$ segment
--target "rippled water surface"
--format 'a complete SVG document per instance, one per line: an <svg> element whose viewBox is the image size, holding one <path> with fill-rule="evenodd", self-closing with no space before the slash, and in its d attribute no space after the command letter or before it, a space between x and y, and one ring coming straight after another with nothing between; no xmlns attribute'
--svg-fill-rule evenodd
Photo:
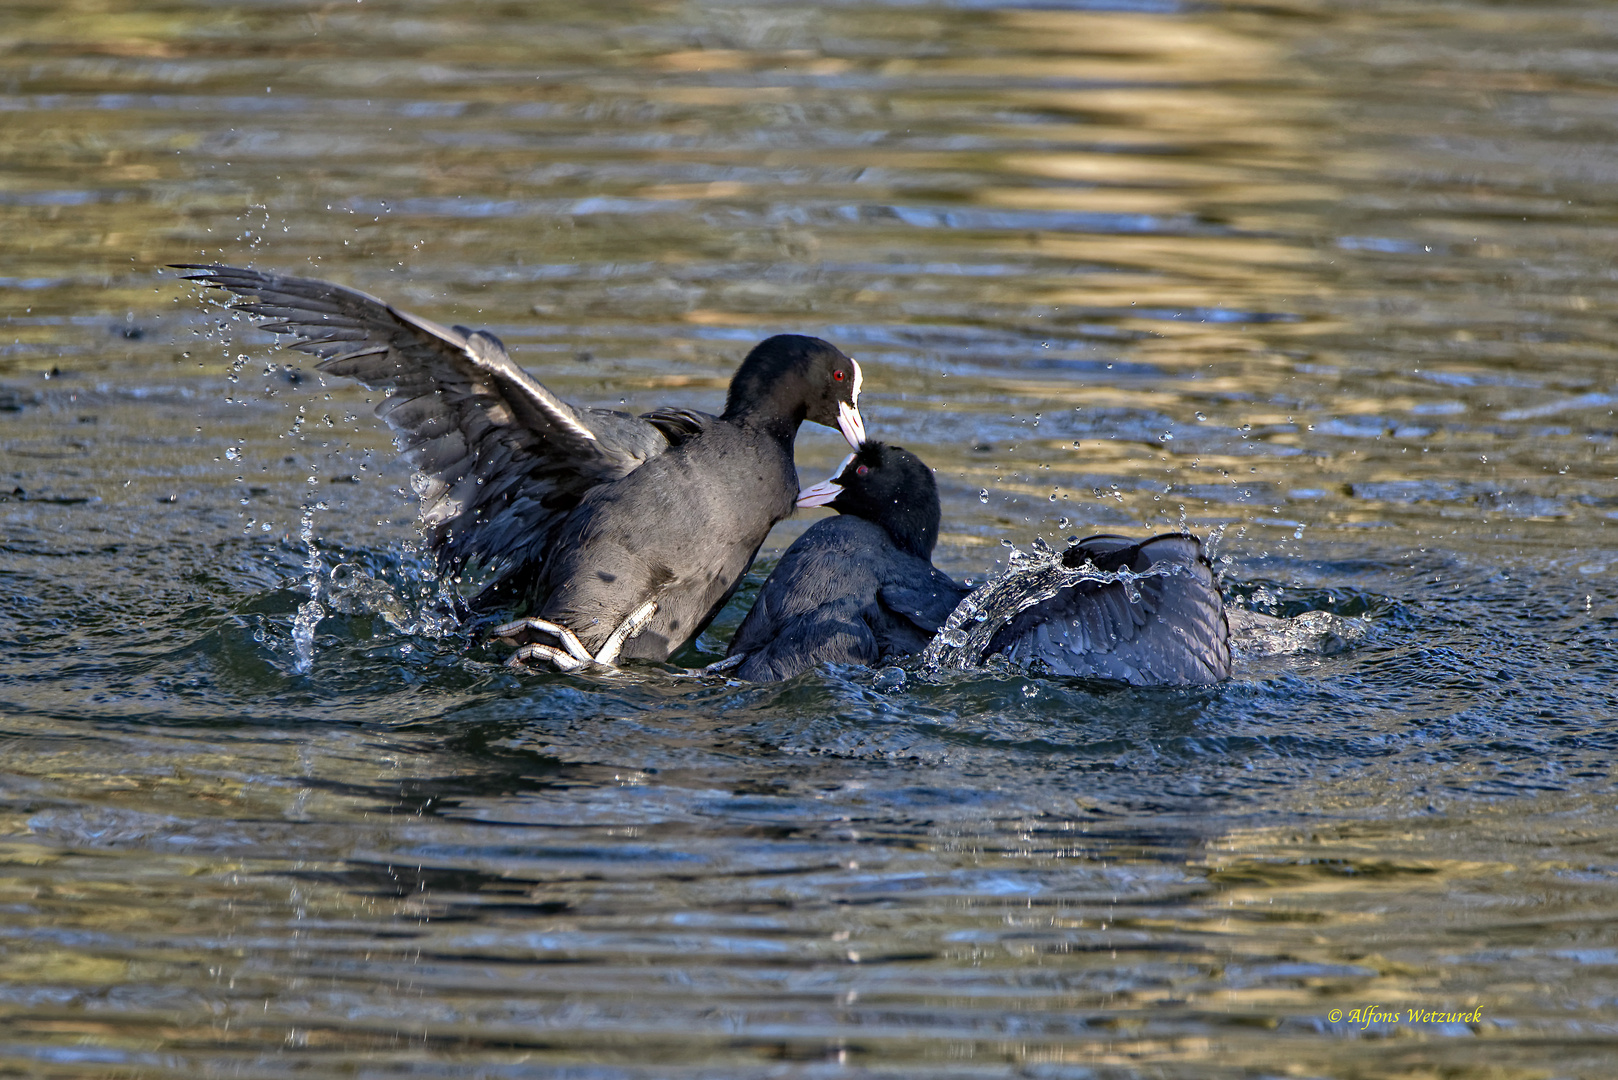
<svg viewBox="0 0 1618 1080"><path fill-rule="evenodd" d="M1618 542L1618 81L1618 9L1606 2L944 3L527 3L13 0L0 14L0 1074L57 1077L1598 1077L1618 1061ZM554 390L580 404L714 408L746 347L783 329L827 336L865 364L867 424L936 465L945 508L940 566L979 580L1037 538L1189 527L1211 536L1232 609L1289 618L1288 638L1251 639L1231 684L1197 691L1122 690L1033 677L821 670L773 687L690 680L651 664L610 679L515 673L446 620L415 539L408 478L360 388L330 383L159 267L214 258L348 282L436 320L491 328ZM805 483L825 477L845 452L834 432L805 429L797 452ZM682 661L720 656L751 588ZM314 585L330 612L299 653L293 619ZM776 532L752 584L805 520Z"/></svg>

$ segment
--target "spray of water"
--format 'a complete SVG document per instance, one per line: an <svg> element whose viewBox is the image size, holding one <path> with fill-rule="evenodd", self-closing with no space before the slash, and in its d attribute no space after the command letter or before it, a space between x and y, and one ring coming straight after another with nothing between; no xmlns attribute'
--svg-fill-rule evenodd
<svg viewBox="0 0 1618 1080"><path fill-rule="evenodd" d="M294 651L294 667L299 674L305 674L311 669L314 657L316 626L328 613L321 602L322 588L326 575L326 567L314 538L314 518L317 510L324 510L327 506L322 502L315 502L311 497L303 506L299 533L305 547L305 578L311 597L300 606L294 618L291 633ZM312 471L309 480L312 494L318 478Z"/></svg>
<svg viewBox="0 0 1618 1080"><path fill-rule="evenodd" d="M1122 585L1131 604L1141 602L1140 584L1143 580L1189 572L1191 568L1173 561L1160 562L1139 573L1123 567L1114 572L1102 571L1089 563L1075 568L1064 564L1061 554L1036 538L1029 553L1013 547L1005 569L961 600L922 654L922 666L937 670L964 670L981 666L992 638L1018 614L1081 582Z"/></svg>

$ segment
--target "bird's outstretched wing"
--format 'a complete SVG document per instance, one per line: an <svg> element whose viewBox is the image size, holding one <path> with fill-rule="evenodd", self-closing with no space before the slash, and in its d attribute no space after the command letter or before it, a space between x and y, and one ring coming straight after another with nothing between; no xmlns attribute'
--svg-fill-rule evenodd
<svg viewBox="0 0 1618 1080"><path fill-rule="evenodd" d="M193 280L228 290L242 298L231 306L257 319L262 330L297 338L290 347L319 357L318 369L388 393L375 410L394 432L408 462L426 478L419 486L422 526L444 569L476 561L500 574L541 560L557 525L593 485L620 478L703 426L707 416L674 409L642 418L610 410L577 409L557 397L515 363L495 335L462 327L448 328L397 309L381 299L332 283L221 265L177 264Z"/></svg>
<svg viewBox="0 0 1618 1080"><path fill-rule="evenodd" d="M1088 563L1107 573L1126 571L1137 576L1130 582L1081 581L1014 615L991 639L983 656L998 652L1024 665L1037 660L1051 673L1117 680L1140 685L1191 685L1213 683L1229 677L1231 660L1228 625L1213 574L1196 538L1183 534L1166 534L1138 542L1115 536L1089 537L1063 552L1062 563L1076 569Z"/></svg>

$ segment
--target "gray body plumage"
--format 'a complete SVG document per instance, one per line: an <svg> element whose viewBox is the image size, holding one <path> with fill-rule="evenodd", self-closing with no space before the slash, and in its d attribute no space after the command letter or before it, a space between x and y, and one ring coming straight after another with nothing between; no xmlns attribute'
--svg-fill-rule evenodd
<svg viewBox="0 0 1618 1080"><path fill-rule="evenodd" d="M966 591L926 560L897 549L881 525L846 514L816 522L787 550L733 638L728 654L746 657L733 671L736 677L752 681L775 681L788 678L821 662L868 664L921 651Z"/></svg>
<svg viewBox="0 0 1618 1080"><path fill-rule="evenodd" d="M617 625L623 613L649 595L664 598L648 627L624 646L623 657L661 659L708 624L732 595L772 526L791 513L798 482L789 452L769 441L750 437L737 425L717 421L641 467L621 482L589 491L559 530L551 559L540 568L538 594L546 597L537 615L568 626L593 650ZM676 550L647 544L648 533L667 520L694 524L692 542ZM737 501L732 490L694 482L722 460L729 475L745 476L749 498Z"/></svg>

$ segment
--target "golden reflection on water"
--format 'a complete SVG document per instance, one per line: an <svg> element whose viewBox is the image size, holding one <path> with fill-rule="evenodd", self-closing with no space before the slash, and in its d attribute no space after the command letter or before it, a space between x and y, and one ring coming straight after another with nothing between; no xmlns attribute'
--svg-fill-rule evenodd
<svg viewBox="0 0 1618 1080"><path fill-rule="evenodd" d="M1490 276L1525 263L1512 211L1570 203L1520 189L1565 180L1533 153L1502 162L1487 184L1468 179L1452 148L1422 137L1376 81L1402 81L1487 111L1498 94L1553 94L1556 105L1588 112L1569 78L1475 69L1420 39L1417 24L1302 6L1285 18L1244 11L1161 13L996 10L897 17L875 9L765 15L698 48L670 9L629 6L564 21L559 33L532 34L545 12L457 23L426 3L381 16L337 7L295 11L133 10L114 4L14 12L2 31L15 90L4 131L0 251L14 280L52 284L4 292L15 319L10 370L48 371L64 332L41 320L95 308L113 317L153 310L149 268L177 257L224 257L332 274L441 314L473 308L504 328L533 327L607 363L604 377L546 370L561 390L607 400L621 388L712 387L734 356L688 342L686 327L915 329L917 338L888 357L890 386L908 387L951 348L924 341L936 326L992 326L1032 348L1046 326L1084 354L1122 356L1163 373L1125 386L1050 371L926 385L946 397L986 393L1016 415L1082 405L1151 412L1182 428L1202 412L1211 431L1356 416L1412 431L1397 449L1268 433L1269 446L1311 449L1317 525L1366 517L1333 493L1411 470L1410 451L1472 454L1503 487L1527 488L1544 477L1540 460L1504 452L1477 422L1503 410L1493 394L1408 378L1423 368L1463 380L1508 367L1544 369L1539 388L1611 356L1606 335L1555 334L1525 350L1512 323L1599 312L1612 300L1585 276L1574 291L1514 279L1503 296ZM953 444L900 425L895 429L957 480L984 478ZM975 524L971 501L950 508L977 542L1004 526L1043 528L1027 505ZM1243 482L1295 488L1293 460L1255 454ZM1204 498L1186 507L1201 525L1253 517L1245 501ZM1596 236L1547 220L1532 242L1552 250L1598 245ZM1171 523L1156 500L1130 491L1121 509L1139 526ZM1342 369L1327 399L1296 375L1299 361ZM1387 236L1362 236L1402 198L1423 208ZM533 261L599 273L497 280ZM637 372L645 354L703 369L688 376ZM1571 147L1574 178L1605 167L1602 156ZM1458 41L1485 40L1470 12L1450 25ZM1602 471L1585 447L1568 446L1587 482ZM1004 269L954 276L928 268L997 263ZM626 199L625 213L585 209L601 195ZM1230 458L1202 439L1199 468ZM1412 231L1466 256L1438 258ZM1003 463L1026 471L1048 463L1022 454ZM201 370L219 372L226 357L207 349ZM1043 484L1007 476L1005 489L1031 492ZM905 206L925 208L932 225L905 217ZM812 444L805 467L830 465ZM278 92L306 104L273 108Z"/></svg>

